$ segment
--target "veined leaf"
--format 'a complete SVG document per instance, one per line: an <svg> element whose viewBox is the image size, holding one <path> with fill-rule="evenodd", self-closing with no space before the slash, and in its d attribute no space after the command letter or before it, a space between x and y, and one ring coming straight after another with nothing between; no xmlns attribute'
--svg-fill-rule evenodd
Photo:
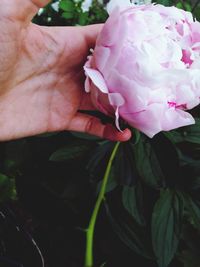
<svg viewBox="0 0 200 267"><path fill-rule="evenodd" d="M144 137L141 137L138 143L134 147L135 161L137 169L139 174L146 184L154 188L157 188L161 186L164 180L164 176L162 171L156 154L152 146L146 137L142 136Z"/></svg>
<svg viewBox="0 0 200 267"><path fill-rule="evenodd" d="M188 142L196 144L200 144L200 120L199 118L195 118L195 124L185 127L183 127L178 130L174 130L169 132L166 132L165 134L172 142L177 143L184 142Z"/></svg>
<svg viewBox="0 0 200 267"><path fill-rule="evenodd" d="M136 185L131 187L126 186L123 188L122 197L122 201L125 208L134 219L139 225L143 226L145 225L145 221L143 216L142 213L142 201L143 201L142 197L143 197L141 185L139 184Z"/></svg>
<svg viewBox="0 0 200 267"><path fill-rule="evenodd" d="M87 168L92 176L95 176L100 173L101 174L101 178L103 177L105 166L106 168L107 161L109 158L110 153L112 150L114 146L114 143L109 141L104 141L106 142L101 142L97 148L95 150L87 166ZM105 160L105 165L104 163Z"/></svg>
<svg viewBox="0 0 200 267"><path fill-rule="evenodd" d="M182 196L180 193L168 189L160 193L161 194L160 198L155 205L152 216L152 240L154 252L156 256L159 267L167 267L173 258L175 253L176 253L180 237L182 220L183 215L184 203Z"/></svg>
<svg viewBox="0 0 200 267"><path fill-rule="evenodd" d="M196 228L200 230L200 208L192 199L189 195L185 195L184 194L185 202L186 209L190 217L191 221L191 222Z"/></svg>
<svg viewBox="0 0 200 267"><path fill-rule="evenodd" d="M67 146L62 148L54 152L50 157L50 161L62 161L71 160L81 156L86 152L87 152L89 148L88 147L87 145L69 145Z"/></svg>
<svg viewBox="0 0 200 267"><path fill-rule="evenodd" d="M125 142L127 143L122 143L119 148L118 153L117 153L114 165L115 179L117 180L119 184L131 186L135 184L138 181L139 177L135 162L134 155L134 145L129 142Z"/></svg>
<svg viewBox="0 0 200 267"><path fill-rule="evenodd" d="M144 227L140 227L134 220L130 220L125 214L121 215L112 213L112 210L106 202L105 205L107 213L108 218L111 224L114 231L122 242L128 247L135 252L144 257L148 259L153 259L154 257L149 244L148 243L149 240L146 233L146 229Z"/></svg>

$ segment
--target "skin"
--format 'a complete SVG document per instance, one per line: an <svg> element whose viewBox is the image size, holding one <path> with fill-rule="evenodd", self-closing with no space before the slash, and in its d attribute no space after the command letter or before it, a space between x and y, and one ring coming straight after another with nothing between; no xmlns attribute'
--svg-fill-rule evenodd
<svg viewBox="0 0 200 267"><path fill-rule="evenodd" d="M96 38L98 33L101 29L102 25L97 25L82 27L43 27L31 23L33 16L38 12L39 8L43 7L50 1L46 0L1 0L1 6L5 8L0 8L0 116L0 141L10 140L43 133L66 130L70 130L84 132L108 139L117 141L126 141L132 136L129 129L119 133L116 128L110 125L104 125L96 118L88 115L84 115L78 111L95 109L90 101L89 95L84 92L84 79L83 66L86 60L90 48L94 47Z"/></svg>

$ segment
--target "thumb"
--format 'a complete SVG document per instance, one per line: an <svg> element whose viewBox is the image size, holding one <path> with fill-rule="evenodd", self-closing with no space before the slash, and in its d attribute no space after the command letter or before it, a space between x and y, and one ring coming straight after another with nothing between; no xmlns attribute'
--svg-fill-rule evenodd
<svg viewBox="0 0 200 267"><path fill-rule="evenodd" d="M51 0L5 0L1 0L1 5L0 16L11 20L17 20L21 22L27 22L25 23L31 22L32 18L36 15L40 8L41 8L48 4Z"/></svg>

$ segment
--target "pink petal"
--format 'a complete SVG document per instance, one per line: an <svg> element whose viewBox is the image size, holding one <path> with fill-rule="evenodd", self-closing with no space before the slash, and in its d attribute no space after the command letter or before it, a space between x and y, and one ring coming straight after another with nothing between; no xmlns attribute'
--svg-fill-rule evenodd
<svg viewBox="0 0 200 267"><path fill-rule="evenodd" d="M94 58L95 64L98 70L102 73L104 70L104 69L109 61L109 59L111 52L109 47L98 46L97 45L95 49ZM105 71L107 71L106 69Z"/></svg>
<svg viewBox="0 0 200 267"><path fill-rule="evenodd" d="M111 73L109 78L106 83L108 84L109 90L111 92L116 92L122 95L124 99L126 104L125 103L126 107L123 108L125 108L127 112L137 112L145 109L149 100L149 93L150 89L144 86L143 86L136 82L128 79L125 75L120 75L117 71L113 69Z"/></svg>
<svg viewBox="0 0 200 267"><path fill-rule="evenodd" d="M161 120L162 125L162 129L165 131L170 131L170 130L185 126L190 125L195 123L195 121L193 117L189 113L182 110L173 108L169 108L164 114L162 121Z"/></svg>
<svg viewBox="0 0 200 267"><path fill-rule="evenodd" d="M104 79L102 75L99 71L89 68L85 66L84 69L89 78L90 78L97 88L104 93L108 93L108 89Z"/></svg>
<svg viewBox="0 0 200 267"><path fill-rule="evenodd" d="M111 46L115 44L118 41L119 35L120 22L119 17L119 10L116 10L116 11L113 15L109 17L99 36L97 40L97 45L107 46ZM114 24L114 28L113 26Z"/></svg>
<svg viewBox="0 0 200 267"><path fill-rule="evenodd" d="M161 104L151 104L146 110L136 113L130 113L128 114L124 113L120 113L120 116L124 118L124 120L128 122L129 124L135 128L139 129L140 131L144 133L151 138L156 134L161 131L162 131L162 127L161 124L160 119L163 115L164 111L164 106Z"/></svg>

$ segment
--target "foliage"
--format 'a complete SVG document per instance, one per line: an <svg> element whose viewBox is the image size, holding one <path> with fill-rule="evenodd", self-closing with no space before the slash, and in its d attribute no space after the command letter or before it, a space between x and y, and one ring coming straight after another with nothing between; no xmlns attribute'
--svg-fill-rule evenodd
<svg viewBox="0 0 200 267"><path fill-rule="evenodd" d="M34 18L34 22L39 23L37 24L52 25L80 25L82 26L90 24L99 23L103 23L107 19L108 15L102 4L97 0L94 1L88 11L83 10L82 7L83 0L60 0L59 3L59 10L57 11L53 8L52 3L47 6L46 8L41 11L40 15L38 15ZM54 1L55 3L59 1Z"/></svg>
<svg viewBox="0 0 200 267"><path fill-rule="evenodd" d="M200 236L200 107L191 112L196 115L196 124L173 131L159 134L150 139L134 130L132 139L128 142L121 144L113 165L108 184L105 203L100 216L96 231L95 244L96 265L101 266L132 266L136 261L138 266L150 267L198 267L200 260L199 254ZM79 266L83 263L84 243L84 237L80 229L84 229L88 223L107 163L114 144L108 141L72 132L64 132L50 135L43 135L0 144L1 171L0 178L0 199L2 206L0 213L6 209L8 214L8 206L21 211L16 213L24 216L25 225L36 238L45 255L48 266ZM107 15L103 5L95 0L89 10L84 12L81 7L83 1L61 0L57 12L50 3L41 13L34 18L34 22L43 25L84 25L105 22ZM19 248L11 249L7 244L7 238L3 233L0 237L0 266L10 255L27 266L39 266L36 254L27 251L27 258L19 253ZM193 12L194 16L199 19L200 13L199 5L190 1L159 0L158 2L165 5L175 5L180 8ZM15 219L11 215L7 215L10 221L15 223ZM28 226L29 216L34 223ZM14 231L8 230L4 233L11 233L14 237ZM16 190L18 194L18 201L16 201ZM8 252L3 248L7 246Z"/></svg>

